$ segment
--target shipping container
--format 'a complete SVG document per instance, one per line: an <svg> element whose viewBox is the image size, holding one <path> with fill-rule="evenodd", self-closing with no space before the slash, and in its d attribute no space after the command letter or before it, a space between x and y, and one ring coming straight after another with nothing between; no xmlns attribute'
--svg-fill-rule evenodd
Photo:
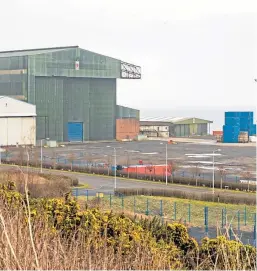
<svg viewBox="0 0 257 271"><path fill-rule="evenodd" d="M222 135L223 135L223 131L215 130L217 131L213 131L213 136Z"/></svg>
<svg viewBox="0 0 257 271"><path fill-rule="evenodd" d="M256 124L255 124L251 125L251 126L249 130L249 135L252 136L256 135Z"/></svg>
<svg viewBox="0 0 257 271"><path fill-rule="evenodd" d="M241 112L225 112L225 118L229 118L240 117L241 116Z"/></svg>
<svg viewBox="0 0 257 271"><path fill-rule="evenodd" d="M236 143L238 142L238 138L240 131L240 127L238 126L224 125L223 128L223 142L226 143Z"/></svg>
<svg viewBox="0 0 257 271"><path fill-rule="evenodd" d="M243 118L249 118L253 119L253 112L240 112L240 117Z"/></svg>
<svg viewBox="0 0 257 271"><path fill-rule="evenodd" d="M234 126L240 126L240 118L238 117L228 117L226 118L225 119L225 125Z"/></svg>

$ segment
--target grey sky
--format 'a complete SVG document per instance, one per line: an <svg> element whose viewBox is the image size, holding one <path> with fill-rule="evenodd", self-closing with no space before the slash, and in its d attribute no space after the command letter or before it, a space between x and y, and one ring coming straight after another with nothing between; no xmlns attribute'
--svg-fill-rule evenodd
<svg viewBox="0 0 257 271"><path fill-rule="evenodd" d="M83 48L121 59L142 66L143 75L142 80L118 80L118 103L147 111L169 110L183 107L194 106L198 109L213 106L225 108L229 106L255 106L257 86L253 79L257 77L257 41L257 1L253 0L169 0L165 1L137 0L124 1L118 0L89 1L85 0L47 0L43 1L35 0L1 0L0 16L1 34L0 50L71 45L78 45Z"/></svg>

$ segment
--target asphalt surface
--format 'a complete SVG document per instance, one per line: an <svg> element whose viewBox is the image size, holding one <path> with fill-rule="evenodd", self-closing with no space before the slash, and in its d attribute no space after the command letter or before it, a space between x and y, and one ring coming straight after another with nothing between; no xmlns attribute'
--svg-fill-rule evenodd
<svg viewBox="0 0 257 271"><path fill-rule="evenodd" d="M215 157L216 178L219 177L218 169L219 165L223 165L226 170L225 181L239 181L243 172L251 171L253 181L256 177L256 146L250 146L246 144L226 146L215 146L214 141L203 139L199 140L195 143L189 142L179 142L175 145L168 144L167 150L168 160L176 164L180 167L174 174L177 176L192 176L196 163L199 168L199 172L202 178L207 179L212 179L212 156L204 157L203 154L211 154L213 150L220 149L219 155ZM167 141L151 140L153 141L111 142L101 142L78 144L69 144L64 147L54 148L43 148L44 163L52 163L54 158L58 164L69 165L72 159L73 165L84 166L89 163L94 164L114 164L114 148L116 148L117 164L126 165L137 165L140 159L145 164L165 164L166 160L165 145ZM10 158L14 157L19 159L20 153L18 149L14 148L10 150ZM31 159L39 159L40 148L36 148L32 150Z"/></svg>

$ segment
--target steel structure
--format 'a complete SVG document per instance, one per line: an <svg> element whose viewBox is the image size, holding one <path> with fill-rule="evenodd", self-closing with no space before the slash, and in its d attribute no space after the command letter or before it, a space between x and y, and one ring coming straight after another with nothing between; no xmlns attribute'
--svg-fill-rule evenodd
<svg viewBox="0 0 257 271"><path fill-rule="evenodd" d="M109 57L82 49L77 46L64 47L46 48L0 52L0 95L13 97L30 103L36 105L37 115L37 139L48 138L59 141L71 141L79 139L79 141L94 140L115 139L116 131L116 79L141 79L141 68L114 58Z"/></svg>
<svg viewBox="0 0 257 271"><path fill-rule="evenodd" d="M134 65L129 63L123 62L121 60L121 78L124 79L141 79L141 67L139 66Z"/></svg>

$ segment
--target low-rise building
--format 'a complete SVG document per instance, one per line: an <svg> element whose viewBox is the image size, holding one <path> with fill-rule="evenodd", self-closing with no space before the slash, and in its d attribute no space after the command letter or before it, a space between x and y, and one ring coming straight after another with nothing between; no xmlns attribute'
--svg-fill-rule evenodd
<svg viewBox="0 0 257 271"><path fill-rule="evenodd" d="M140 119L140 133L148 136L149 137L187 137L197 135L202 136L210 134L210 125L213 121L192 117L144 117Z"/></svg>
<svg viewBox="0 0 257 271"><path fill-rule="evenodd" d="M31 145L36 145L36 106L31 104L8 97L4 96L0 96L0 146Z"/></svg>

